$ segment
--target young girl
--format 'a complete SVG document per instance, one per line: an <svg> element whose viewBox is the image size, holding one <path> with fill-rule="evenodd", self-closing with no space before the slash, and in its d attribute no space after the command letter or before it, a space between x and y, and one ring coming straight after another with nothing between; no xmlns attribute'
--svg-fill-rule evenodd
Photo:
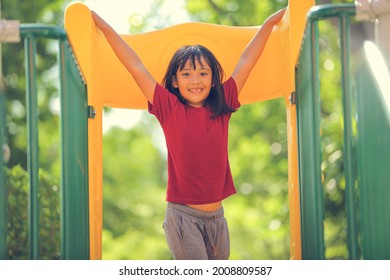
<svg viewBox="0 0 390 280"><path fill-rule="evenodd" d="M256 62L260 56L275 24L279 23L286 9L282 9L267 19L245 49L231 77L223 82L223 71L220 64L212 53L205 47L198 45L181 47L173 56L161 85L155 81L133 49L99 16L93 11L92 15L97 27L101 30L120 61L132 75L148 101L149 112L156 116L164 132L168 153L168 182L166 199L168 203L164 225L167 242L174 259L228 259L230 252L229 232L222 204L223 200L236 192L230 169L228 157L228 126L231 114L240 107L238 96Z"/></svg>

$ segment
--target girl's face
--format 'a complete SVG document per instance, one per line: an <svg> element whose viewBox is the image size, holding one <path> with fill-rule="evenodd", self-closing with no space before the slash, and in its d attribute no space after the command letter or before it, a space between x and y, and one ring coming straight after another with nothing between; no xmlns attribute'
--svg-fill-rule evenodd
<svg viewBox="0 0 390 280"><path fill-rule="evenodd" d="M186 62L185 66L182 70L178 70L175 77L173 77L173 87L177 88L182 96L186 99L188 105L195 107L202 107L204 101L208 96L211 90L212 86L212 73L211 69L202 56L200 64L199 61L195 61L195 67L190 60Z"/></svg>

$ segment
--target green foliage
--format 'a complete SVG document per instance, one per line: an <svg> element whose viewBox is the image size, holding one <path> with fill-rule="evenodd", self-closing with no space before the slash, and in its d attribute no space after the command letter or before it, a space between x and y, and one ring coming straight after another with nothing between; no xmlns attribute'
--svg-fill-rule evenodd
<svg viewBox="0 0 390 280"><path fill-rule="evenodd" d="M38 99L39 113L38 117L40 122L39 129L40 160L40 164L43 169L59 176L59 135L58 131L59 113L53 104L57 100L59 88L58 77L55 69L58 51L57 45L53 45L53 41L43 39L37 41L37 45L36 66ZM26 119L27 108L25 99L26 81L24 63L25 56L23 42L16 44L3 44L2 51L2 67L7 103L7 140L12 152L8 166L21 165L25 170L27 167L27 157L26 148L27 144ZM28 1L3 0L1 4L2 8L2 18L13 19L19 20L21 24L28 23L41 23L62 25L64 2L59 0L55 1L44 0Z"/></svg>
<svg viewBox="0 0 390 280"><path fill-rule="evenodd" d="M6 169L7 182L6 183L7 205L7 255L8 259L28 259L29 248L28 239L28 173L19 166L16 166L11 169ZM40 259L59 259L60 255L60 216L59 189L53 178L42 170L39 170L39 226L40 230L39 253Z"/></svg>
<svg viewBox="0 0 390 280"><path fill-rule="evenodd" d="M232 170L238 192L236 196L228 199L225 204L226 214L230 225L232 248L232 258L239 259L289 259L289 220L287 182L287 150L285 106L283 100L275 100L262 103L242 106L232 117L230 129L230 144L229 153ZM239 245L235 246L236 241Z"/></svg>
<svg viewBox="0 0 390 280"><path fill-rule="evenodd" d="M27 173L21 167L17 166L7 172L8 181L6 185L6 191L8 199L7 212L8 219L7 224L7 254L10 259L26 259L28 256L28 241L27 232L28 234L27 226L28 217L27 204Z"/></svg>
<svg viewBox="0 0 390 280"><path fill-rule="evenodd" d="M165 185L166 169L165 158L152 141L153 137L146 127L149 118L145 116L145 120L132 129L126 131L119 128L113 128L104 136L103 151L104 186L103 243L103 259L166 259L170 258L169 250L166 244L162 227L165 211ZM149 125L156 128L154 124Z"/></svg>
<svg viewBox="0 0 390 280"><path fill-rule="evenodd" d="M261 25L264 20L273 12L286 6L288 1L287 0L271 1L252 1L230 0L229 1L223 0L203 0L199 1L195 0L186 0L186 8L192 16L194 20L199 21L216 23L226 25L231 25L252 26Z"/></svg>
<svg viewBox="0 0 390 280"><path fill-rule="evenodd" d="M344 129L343 120L341 73L341 56L339 42L340 35L335 29L330 21L321 21L319 26L320 30L320 75L321 105L322 157L322 170L324 177L325 213L324 227L326 250L326 258L331 259L344 259L348 258L347 244L345 200L345 191L346 185L344 173L344 162L343 137Z"/></svg>

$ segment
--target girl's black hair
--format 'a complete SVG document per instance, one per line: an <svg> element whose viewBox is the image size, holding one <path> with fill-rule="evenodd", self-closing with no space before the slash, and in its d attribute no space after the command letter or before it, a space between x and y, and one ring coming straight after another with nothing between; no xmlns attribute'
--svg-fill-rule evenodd
<svg viewBox="0 0 390 280"><path fill-rule="evenodd" d="M176 77L177 72L183 69L187 61L191 61L193 67L196 68L196 61L202 64L201 60L202 56L210 67L212 72L212 87L210 93L204 102L204 105L209 106L213 113L212 117L214 118L222 114L229 113L236 111L227 104L225 100L222 82L224 75L222 67L212 52L205 47L200 45L194 45L190 46L184 46L178 49L173 56L168 66L167 71L163 80L162 83L164 87L177 96L182 103L187 104L187 102L184 97L180 94L179 90L173 86L173 77Z"/></svg>

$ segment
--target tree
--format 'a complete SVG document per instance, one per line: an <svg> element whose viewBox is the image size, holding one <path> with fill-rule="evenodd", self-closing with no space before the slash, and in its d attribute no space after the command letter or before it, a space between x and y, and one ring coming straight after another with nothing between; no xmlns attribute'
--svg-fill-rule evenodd
<svg viewBox="0 0 390 280"><path fill-rule="evenodd" d="M7 254L10 259L23 259L28 258L27 237L27 177L26 167L27 165L26 150L27 141L26 134L25 75L23 42L15 44L2 44L2 71L7 102L6 103L6 131L7 141L11 151L11 158L7 165L7 178L6 189L8 205L7 210L8 214L7 227ZM40 257L44 259L59 259L59 175L58 112L53 109L52 103L58 96L58 79L52 69L56 62L56 57L58 52L48 40L38 40L37 45L37 72L38 101L39 105L40 135L39 141L40 149L40 160L39 183L40 189L39 200L41 205L40 212L41 232ZM41 23L62 25L63 1L40 0L36 1L18 1L2 0L2 18L18 20L22 23Z"/></svg>
<svg viewBox="0 0 390 280"><path fill-rule="evenodd" d="M58 126L59 114L57 109L52 106L58 97L58 78L53 71L56 61L57 51L54 44L48 40L39 40L37 43L37 78L40 128L40 145L46 148L40 150L40 164L44 168L59 175L58 168L58 147ZM8 166L22 165L26 170L26 129L25 84L24 51L23 42L15 44L3 44L2 61L3 77L7 100L7 135L8 143L12 152ZM19 20L21 24L30 23L52 24L62 26L62 22L64 6L64 2L59 0L53 1L46 0L32 1L18 1L2 0L2 18Z"/></svg>

